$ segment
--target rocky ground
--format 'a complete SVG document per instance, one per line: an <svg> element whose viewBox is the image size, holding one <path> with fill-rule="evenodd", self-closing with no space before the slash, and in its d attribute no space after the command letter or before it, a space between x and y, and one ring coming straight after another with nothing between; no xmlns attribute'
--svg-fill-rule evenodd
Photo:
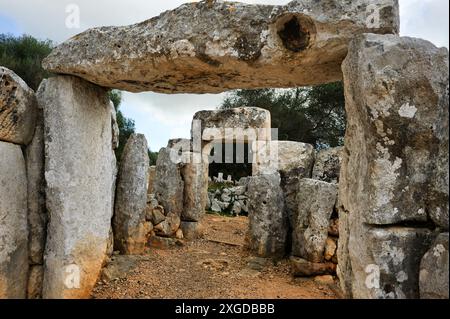
<svg viewBox="0 0 450 319"><path fill-rule="evenodd" d="M174 247L164 250L151 249L143 256L114 256L103 275L103 279L99 281L92 294L92 298L103 299L153 298L170 299L240 298L247 299L253 298L288 299L331 299L340 297L338 288L334 283L318 281L319 278L301 278L294 279L291 274L288 261L282 261L276 265L263 259L251 257L244 247L244 239L248 224L247 217L229 218L213 215L207 215L204 222L205 228L204 238L190 242L184 242Z"/></svg>

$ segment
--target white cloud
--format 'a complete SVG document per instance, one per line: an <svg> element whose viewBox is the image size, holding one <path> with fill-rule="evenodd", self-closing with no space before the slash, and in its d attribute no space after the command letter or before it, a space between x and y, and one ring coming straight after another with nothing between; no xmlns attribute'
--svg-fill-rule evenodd
<svg viewBox="0 0 450 319"><path fill-rule="evenodd" d="M400 0L401 16L401 35L422 38L430 41L440 47L444 46L448 48L449 46L449 0Z"/></svg>

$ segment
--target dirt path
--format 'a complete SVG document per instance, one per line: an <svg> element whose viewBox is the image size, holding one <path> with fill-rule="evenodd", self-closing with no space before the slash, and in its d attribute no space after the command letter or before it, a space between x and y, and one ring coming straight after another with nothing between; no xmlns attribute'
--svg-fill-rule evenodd
<svg viewBox="0 0 450 319"><path fill-rule="evenodd" d="M171 248L167 250L149 250L148 254L143 256L115 256L109 268L120 268L121 276L112 275L111 281L106 282L100 281L93 292L93 298L150 298L173 299L196 299L215 298L258 299L264 298L271 299L285 298L294 299L323 299L338 298L338 288L334 285L321 284L311 279L295 279L291 276L288 261L283 261L276 265L263 259L253 257L243 248L245 233L248 226L247 218L243 217L235 218L226 218L218 216L207 215L204 222L206 231L203 239L191 242L186 242L183 246ZM218 243L215 241L222 241L236 244L237 246Z"/></svg>

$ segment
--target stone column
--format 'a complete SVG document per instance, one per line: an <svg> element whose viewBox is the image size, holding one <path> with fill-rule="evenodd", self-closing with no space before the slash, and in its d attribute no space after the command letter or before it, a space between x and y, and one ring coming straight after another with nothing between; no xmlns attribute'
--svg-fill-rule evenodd
<svg viewBox="0 0 450 319"><path fill-rule="evenodd" d="M117 193L115 205L115 213L113 221L114 229L114 246L123 254L140 254L144 252L145 248L147 234L151 231L151 226L145 221L146 213L149 163L148 150L148 145L145 136L141 134L132 134L128 140L123 153L120 165L117 183Z"/></svg>
<svg viewBox="0 0 450 319"><path fill-rule="evenodd" d="M351 43L348 55L343 65L348 122L340 181L339 208L340 212L339 277L346 293L355 298L419 298L419 267L421 259L430 246L435 236L432 230L448 231L448 79L448 49L439 49L425 40L385 35L366 34L358 37Z"/></svg>
<svg viewBox="0 0 450 319"><path fill-rule="evenodd" d="M248 235L249 249L261 257L268 257L276 259L285 257L286 251L286 242L288 231L288 224L285 209L283 192L281 186L281 178L279 173L263 174L251 177L248 182L249 224L249 230Z"/></svg>
<svg viewBox="0 0 450 319"><path fill-rule="evenodd" d="M28 240L27 217L27 182L25 161L20 146L0 141L0 299L17 299L26 297L28 273Z"/></svg>
<svg viewBox="0 0 450 319"><path fill-rule="evenodd" d="M34 178L39 170L30 161L26 162L21 148L26 149L33 149L35 144L27 146L31 141L35 131L38 109L35 94L20 77L7 68L0 67L0 298L25 298L27 293L28 266L28 245L32 251L36 246L33 241L34 235L28 238L27 201L31 211L35 212L36 205L40 205L35 196L40 190L31 188L27 189L27 180L34 182ZM37 259L30 251L30 262ZM35 218L30 218L30 224L34 225ZM29 191L32 196L27 196Z"/></svg>
<svg viewBox="0 0 450 319"><path fill-rule="evenodd" d="M39 103L44 106L45 130L45 152L46 158L45 169L47 204L49 219L47 241L44 259L45 268L43 288L43 298L87 298L96 282L105 258L112 215L112 206L115 159L112 148L111 110L106 90L78 78L69 76L55 76L46 81L39 96Z"/></svg>

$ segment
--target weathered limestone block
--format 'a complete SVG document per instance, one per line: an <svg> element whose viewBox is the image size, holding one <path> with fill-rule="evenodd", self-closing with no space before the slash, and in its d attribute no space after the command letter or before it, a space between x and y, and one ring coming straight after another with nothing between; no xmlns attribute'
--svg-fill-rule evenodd
<svg viewBox="0 0 450 319"><path fill-rule="evenodd" d="M320 181L309 179L301 179L299 183L297 198L298 205L296 222L293 226L292 243L292 255L300 257L314 263L319 263L324 261L324 254L326 242L328 235L328 229L333 211L336 202L338 190L336 185Z"/></svg>
<svg viewBox="0 0 450 319"><path fill-rule="evenodd" d="M148 145L145 136L141 134L132 134L127 141L120 163L117 185L115 205L115 211L113 220L115 249L120 251L123 254L138 254L143 253L145 248L147 231L145 225L146 219L147 197L149 163L148 152Z"/></svg>
<svg viewBox="0 0 450 319"><path fill-rule="evenodd" d="M291 227L296 223L296 215L298 208L297 196L300 178L310 178L315 158L315 151L313 146L308 144L288 141L272 141L270 144L271 152L274 152L278 158L276 168L281 176L281 184L284 194L287 213Z"/></svg>
<svg viewBox="0 0 450 319"><path fill-rule="evenodd" d="M96 282L106 255L112 216L112 205L115 162L115 158L112 148L111 112L106 90L78 78L67 76L56 76L45 81L39 95L39 105L44 106L45 132L45 162L46 194L49 220L44 261L45 265L43 289L43 298L87 298Z"/></svg>
<svg viewBox="0 0 450 319"><path fill-rule="evenodd" d="M420 266L420 275L419 279L420 289L420 299L449 299L449 233L440 234L428 252L423 256Z"/></svg>
<svg viewBox="0 0 450 319"><path fill-rule="evenodd" d="M178 229L179 229L181 221L180 216L174 213L168 213L165 217L165 219L160 223L156 225L155 224L154 230L157 235L163 237L170 237L174 236Z"/></svg>
<svg viewBox="0 0 450 319"><path fill-rule="evenodd" d="M28 273L28 238L27 215L27 188L26 165L20 146L0 141L0 299L17 299L26 297Z"/></svg>
<svg viewBox="0 0 450 319"><path fill-rule="evenodd" d="M318 152L316 158L312 174L312 179L320 180L325 182L338 184L339 180L341 163L342 157L343 147L337 147L335 148L325 149Z"/></svg>
<svg viewBox="0 0 450 319"><path fill-rule="evenodd" d="M184 183L181 176L181 170L182 164L178 161L173 161L179 157L176 152L168 147L166 148L162 148L159 153L156 165L156 174L154 186L155 195L158 201L164 208L166 213L174 213L180 216L183 210L183 199Z"/></svg>
<svg viewBox="0 0 450 319"><path fill-rule="evenodd" d="M360 225L359 236L351 237L348 245L352 271L352 297L358 299L419 299L419 270L422 257L430 246L434 237L431 232L425 229L418 229L402 227L382 228L377 228Z"/></svg>
<svg viewBox="0 0 450 319"><path fill-rule="evenodd" d="M27 298L30 299L41 299L42 297L42 288L44 273L44 267L41 265L34 265L30 267L30 269L28 279Z"/></svg>
<svg viewBox="0 0 450 319"><path fill-rule="evenodd" d="M211 141L225 139L226 141L247 142L251 142L257 139L263 141L270 141L271 137L271 116L270 112L264 109L253 107L242 107L223 110L210 110L198 112L194 115L192 129L193 135L198 133L203 141ZM195 153L202 150L194 149Z"/></svg>
<svg viewBox="0 0 450 319"><path fill-rule="evenodd" d="M281 179L279 173L254 176L250 178L248 183L249 225L249 231L248 235L249 243L249 248L260 257L264 257L283 258L286 252L286 243L288 224L285 210L283 193L280 185Z"/></svg>
<svg viewBox="0 0 450 319"><path fill-rule="evenodd" d="M151 166L149 167L148 178L148 188L147 193L150 194L154 194L154 184L156 176L156 166Z"/></svg>
<svg viewBox="0 0 450 319"><path fill-rule="evenodd" d="M25 157L27 169L28 193L28 214L29 236L29 256L30 264L35 265L42 265L45 247L46 233L46 228L48 219L46 207L45 188L45 179L44 175L45 167L44 132L44 121L42 107L38 111L37 122L34 136L31 142L27 147L25 153ZM38 95L41 93L38 90Z"/></svg>
<svg viewBox="0 0 450 319"><path fill-rule="evenodd" d="M184 183L184 207L181 216L182 220L184 221L199 222L205 213L205 208L207 203L208 189L208 163L203 162L199 163L194 163L193 156L189 156L193 159L189 163L185 163L181 171L182 176Z"/></svg>
<svg viewBox="0 0 450 319"><path fill-rule="evenodd" d="M184 238L188 240L193 240L202 237L204 230L202 224L199 222L186 222L182 221L180 227L180 228L183 232Z"/></svg>
<svg viewBox="0 0 450 319"><path fill-rule="evenodd" d="M36 98L34 93L23 80L12 71L4 67L0 67L0 141L8 142L23 145L27 145L31 140L34 134L37 112L37 107Z"/></svg>
<svg viewBox="0 0 450 319"><path fill-rule="evenodd" d="M44 62L45 68L56 73L77 75L102 86L116 88L135 92L152 91L167 93L216 93L228 90L264 87L291 87L325 83L340 80L342 75L340 67L347 51L348 43L355 35L362 33L399 33L399 9L397 0L349 1L328 0L324 1L302 0L293 1L284 6L256 5L210 0L196 3L189 3L138 24L121 27L106 27L91 29L72 38L55 49Z"/></svg>
<svg viewBox="0 0 450 319"><path fill-rule="evenodd" d="M427 41L418 39L368 34L357 37L350 46L349 53L343 65L348 122L340 187L341 202L350 215L363 215L365 224L386 225L407 222L427 222L427 211L438 226L448 230L448 123L449 119L448 88L448 49L439 49Z"/></svg>
<svg viewBox="0 0 450 319"><path fill-rule="evenodd" d="M356 38L349 47L349 53L343 65L348 123L339 186L340 238L338 252L339 266L338 273L344 292L349 296L379 298L389 297L400 298L418 298L418 265L427 248L423 243L429 236L424 229L396 231L391 233L387 230L368 229L364 224L371 224L375 227L398 224L402 227L406 222L422 223L426 227L428 213L436 224L444 229L448 228L448 50L437 48L425 40L368 34ZM385 268L386 254L391 251L396 252L401 249L403 262L393 261L394 265L382 270L380 288L368 289L365 284L368 275L364 272L370 264Z"/></svg>

